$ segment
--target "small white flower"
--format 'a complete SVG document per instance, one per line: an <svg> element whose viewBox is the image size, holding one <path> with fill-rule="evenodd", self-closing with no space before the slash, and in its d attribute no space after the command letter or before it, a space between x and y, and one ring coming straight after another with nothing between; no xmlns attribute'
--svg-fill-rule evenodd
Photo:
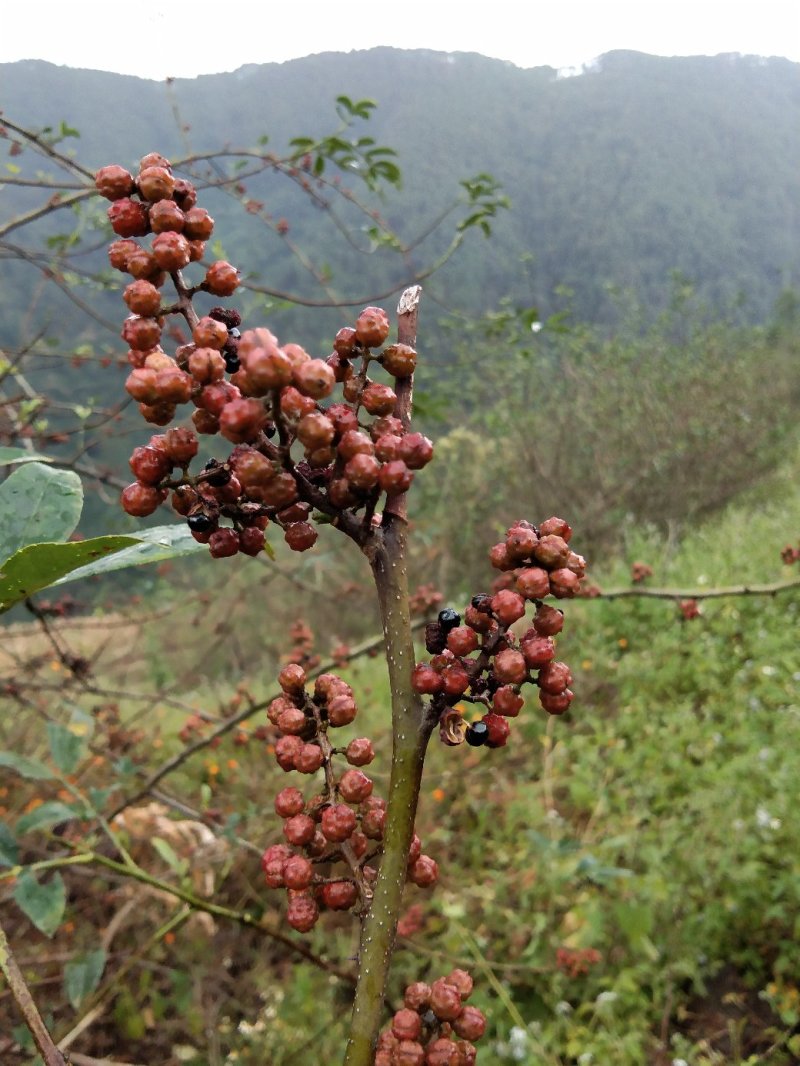
<svg viewBox="0 0 800 1066"><path fill-rule="evenodd" d="M768 664L766 664L761 667L761 673L765 676L769 677L773 676L777 674L777 668Z"/></svg>
<svg viewBox="0 0 800 1066"><path fill-rule="evenodd" d="M758 807L756 811L756 823L759 828L776 830L780 828L782 824L781 819L772 817L769 811L764 807Z"/></svg>
<svg viewBox="0 0 800 1066"><path fill-rule="evenodd" d="M609 990L600 993L596 998L595 1003L597 1007L602 1007L616 1001L618 997L617 993Z"/></svg>
<svg viewBox="0 0 800 1066"><path fill-rule="evenodd" d="M513 1049L519 1047L526 1047L528 1040L528 1034L524 1029L514 1026L511 1030L509 1036L509 1041Z"/></svg>
<svg viewBox="0 0 800 1066"><path fill-rule="evenodd" d="M573 1009L570 1003L562 1000L555 1004L555 1013L563 1016L571 1013Z"/></svg>
<svg viewBox="0 0 800 1066"><path fill-rule="evenodd" d="M519 1027L512 1027L509 1036L509 1052L511 1057L516 1061L525 1061L528 1057L528 1035L526 1031Z"/></svg>
<svg viewBox="0 0 800 1066"><path fill-rule="evenodd" d="M688 1062L682 1058L672 1059L671 1066L689 1066Z"/></svg>

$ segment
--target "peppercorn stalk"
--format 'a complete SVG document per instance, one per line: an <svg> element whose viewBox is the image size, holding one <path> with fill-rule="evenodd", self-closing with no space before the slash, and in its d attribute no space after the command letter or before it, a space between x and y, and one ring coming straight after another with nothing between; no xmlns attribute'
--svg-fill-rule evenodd
<svg viewBox="0 0 800 1066"><path fill-rule="evenodd" d="M391 693L393 749L382 862L372 901L362 928L359 958L359 971L350 1030L344 1066L371 1066L382 1017L385 989L406 878L409 850L413 834L425 753L435 720L426 718L422 701L411 685L414 652L409 603L406 552L408 542L405 493L388 501L379 527L364 545L373 572L384 633L384 645ZM398 339L402 343L415 346L419 286L404 291L398 309ZM412 378L398 382L396 413L407 429L410 421Z"/></svg>

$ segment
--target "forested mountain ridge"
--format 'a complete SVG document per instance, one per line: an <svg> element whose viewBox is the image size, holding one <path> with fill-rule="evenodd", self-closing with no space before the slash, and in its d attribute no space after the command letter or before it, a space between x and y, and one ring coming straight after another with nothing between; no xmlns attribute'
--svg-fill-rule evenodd
<svg viewBox="0 0 800 1066"><path fill-rule="evenodd" d="M552 311L556 286L570 286L577 315L600 320L609 316L608 286L630 288L645 302L663 306L671 270L687 274L711 303L723 303L744 292L748 318L765 316L779 292L800 276L800 66L786 60L736 56L661 58L630 52L610 52L579 77L561 77L550 67L525 70L481 56L379 48L364 52L323 54L281 64L251 65L230 73L175 80L171 86L115 74L58 67L37 60L0 65L0 105L7 118L30 127L67 123L81 132L76 156L91 169L113 160L130 166L142 152L156 148L169 154L251 144L267 132L277 151L292 136L330 130L333 100L339 93L376 99L379 105L365 132L398 150L404 189L387 200L386 213L408 235L451 199L460 178L485 170L497 176L512 200L512 211L500 215L490 244L473 239L442 277L438 287L448 305L480 309L502 296ZM309 206L294 209L292 224L300 238L313 239L316 214ZM274 259L270 278L277 286L311 284ZM19 190L5 185L0 200L4 219L23 201ZM338 250L322 247L318 259L342 266ZM189 130L178 130L172 107ZM285 207L278 193L276 214Z"/></svg>

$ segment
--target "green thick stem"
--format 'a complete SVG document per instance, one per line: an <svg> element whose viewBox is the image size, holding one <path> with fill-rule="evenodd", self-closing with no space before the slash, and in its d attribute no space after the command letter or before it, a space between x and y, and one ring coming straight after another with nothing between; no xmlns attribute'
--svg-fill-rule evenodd
<svg viewBox="0 0 800 1066"><path fill-rule="evenodd" d="M422 702L410 685L414 658L405 559L406 523L401 517L389 521L371 562L379 600L385 638L385 647L392 697L393 753L381 867L371 906L363 925L359 958L359 972L351 1026L344 1066L372 1066L376 1041L382 1018L385 986L392 954L406 876L409 848L413 833L425 751L431 730L424 718Z"/></svg>

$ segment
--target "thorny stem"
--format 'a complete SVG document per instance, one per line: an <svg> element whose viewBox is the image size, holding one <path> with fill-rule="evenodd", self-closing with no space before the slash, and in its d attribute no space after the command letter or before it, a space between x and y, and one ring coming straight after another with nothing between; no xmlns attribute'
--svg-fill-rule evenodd
<svg viewBox="0 0 800 1066"><path fill-rule="evenodd" d="M67 1060L58 1049L52 1039L37 1008L9 945L4 930L0 924L0 970L4 975L14 998L23 1016L25 1023L31 1034L45 1066L67 1066Z"/></svg>
<svg viewBox="0 0 800 1066"><path fill-rule="evenodd" d="M370 560L382 618L392 703L393 749L383 856L372 904L362 927L358 981L344 1066L372 1066L377 1035L381 1022L385 988L406 878L409 849L413 833L425 752L433 724L425 719L423 703L410 684L414 655L408 597L406 558L406 523L403 499L398 499L390 514L384 509L383 523L365 549ZM418 291L400 303L399 341L414 345ZM405 423L410 409L410 382L397 403Z"/></svg>

